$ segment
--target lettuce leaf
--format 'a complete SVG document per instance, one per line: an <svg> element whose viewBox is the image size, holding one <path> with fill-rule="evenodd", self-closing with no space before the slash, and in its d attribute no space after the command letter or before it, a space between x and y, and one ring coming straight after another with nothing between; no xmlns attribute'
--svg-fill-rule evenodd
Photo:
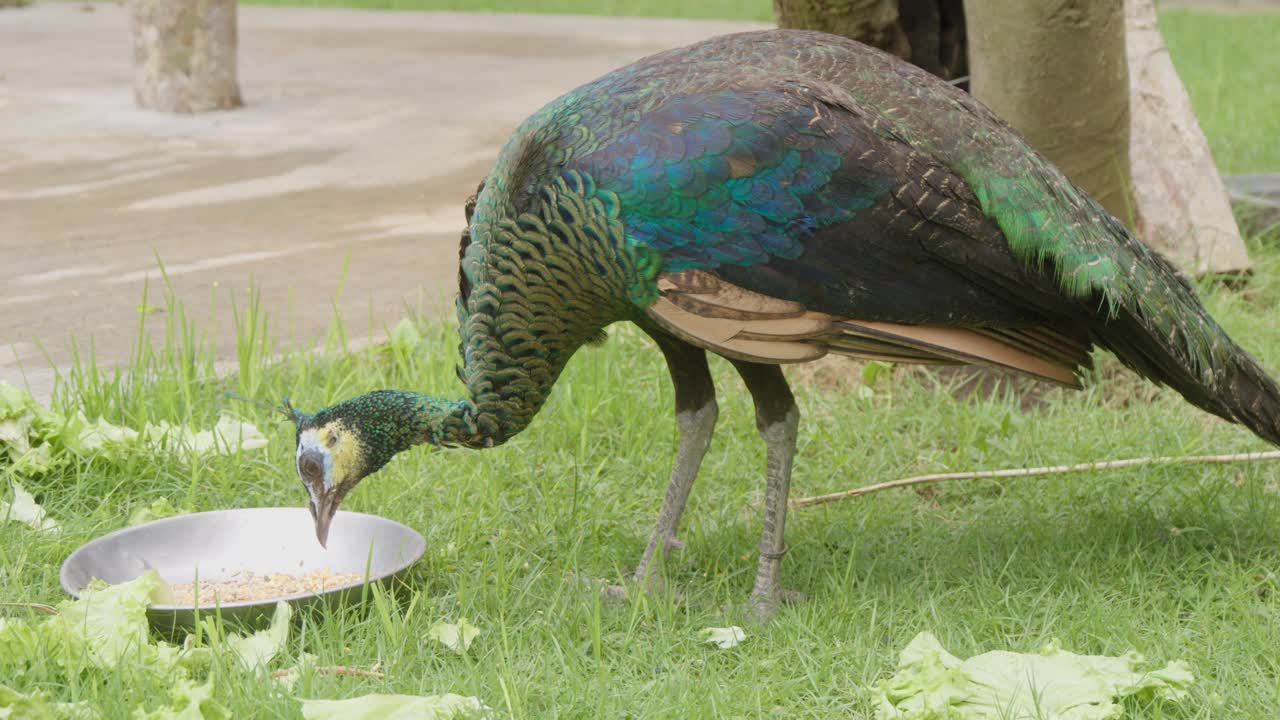
<svg viewBox="0 0 1280 720"><path fill-rule="evenodd" d="M0 501L0 522L8 521L23 522L38 531L45 531L58 532L60 528L58 523L47 515L43 507L38 504L30 493L15 479L11 481L14 497L12 502Z"/></svg>
<svg viewBox="0 0 1280 720"><path fill-rule="evenodd" d="M473 625L465 618L461 618L457 624L440 621L434 624L428 631L428 637L441 643L457 654L465 654L472 642L481 632L477 627Z"/></svg>
<svg viewBox="0 0 1280 720"><path fill-rule="evenodd" d="M64 419L40 406L29 394L8 383L0 382L0 461L8 460L25 474L40 474L51 468L52 455L46 441L60 432Z"/></svg>
<svg viewBox="0 0 1280 720"><path fill-rule="evenodd" d="M134 526L162 518L191 513L191 508L181 509L174 507L167 497L162 497L147 506L139 506L130 512L127 522L127 526Z"/></svg>
<svg viewBox="0 0 1280 720"><path fill-rule="evenodd" d="M92 585L82 591L79 599L62 603L59 607L60 613L44 621L44 626L66 652L63 659L83 657L91 667L115 668L121 659L130 655L144 658L148 664L169 665L168 653L163 653L150 639L146 610L151 603L167 600L168 586L155 571L148 571L132 581L115 585Z"/></svg>
<svg viewBox="0 0 1280 720"><path fill-rule="evenodd" d="M747 637L742 628L737 626L722 627L711 627L703 629L699 634L704 642L716 645L722 649L729 649L735 647Z"/></svg>
<svg viewBox="0 0 1280 720"><path fill-rule="evenodd" d="M485 716L489 709L477 698L449 694L434 696L371 694L343 700L302 700L302 713L305 720L452 720L456 718L472 718Z"/></svg>
<svg viewBox="0 0 1280 720"><path fill-rule="evenodd" d="M100 417L91 421L80 411L65 417L44 408L27 393L9 384L0 383L0 463L8 461L16 472L26 475L38 475L49 471L56 463L55 450L66 450L81 456L119 460L134 452L166 451L183 454L229 454L242 450L253 450L267 447L267 438L254 425L223 414L211 429L197 431L185 426L164 422L148 423L140 430L113 424Z"/></svg>
<svg viewBox="0 0 1280 720"><path fill-rule="evenodd" d="M264 668L283 650L288 638L292 613L292 607L287 603L278 601L270 626L247 637L230 635L225 638L226 645L234 654L243 669L253 671Z"/></svg>
<svg viewBox="0 0 1280 720"><path fill-rule="evenodd" d="M55 712L54 704L49 702L44 693L38 692L27 694L20 693L4 685L0 685L0 719L27 720L59 720L59 715Z"/></svg>
<svg viewBox="0 0 1280 720"><path fill-rule="evenodd" d="M208 679L203 685L198 685L186 678L179 677L171 693L172 702L170 706L146 712L139 708L134 711L135 720L227 720L232 716L226 708L211 697L213 692L213 679Z"/></svg>
<svg viewBox="0 0 1280 720"><path fill-rule="evenodd" d="M963 661L946 651L934 635L926 632L918 634L901 653L896 674L881 683L877 694L878 720L1103 720L1120 717L1121 707L1115 701L1131 695L1177 701L1185 697L1194 679L1187 664L1177 660L1156 671L1138 671L1144 659L1134 651L1119 657L1078 655L1063 650L1053 642L1034 655L1000 651L985 653Z"/></svg>
<svg viewBox="0 0 1280 720"><path fill-rule="evenodd" d="M202 455L211 454L231 454L239 450L261 449L267 446L269 440L253 425L222 414L212 430L194 431L189 428L164 422L145 425L141 433L143 444L156 450L165 449L177 452L191 452Z"/></svg>

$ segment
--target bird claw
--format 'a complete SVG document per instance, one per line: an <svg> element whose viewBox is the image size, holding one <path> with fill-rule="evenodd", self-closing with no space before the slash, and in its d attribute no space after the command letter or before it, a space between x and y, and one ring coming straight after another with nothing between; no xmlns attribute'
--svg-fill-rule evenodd
<svg viewBox="0 0 1280 720"><path fill-rule="evenodd" d="M613 600L624 601L628 599L629 595L627 587L624 585L606 584L601 587L601 593L606 599Z"/></svg>
<svg viewBox="0 0 1280 720"><path fill-rule="evenodd" d="M629 587L639 586L648 595L659 595L666 591L666 583L661 570L655 558L651 558L648 567L640 566L635 572L629 584L602 584L601 589L602 595L611 600L627 600L630 596ZM673 536L662 539L662 555L665 557L674 555L684 549L685 543Z"/></svg>
<svg viewBox="0 0 1280 720"><path fill-rule="evenodd" d="M756 622L768 622L775 616L781 605L796 605L807 601L807 596L802 592L775 587L771 589L753 591L748 602L748 612Z"/></svg>
<svg viewBox="0 0 1280 720"><path fill-rule="evenodd" d="M623 584L603 584L600 591L609 600L627 600L633 597L632 592L637 590L652 598L666 596L668 587L665 578L655 572L647 577L641 576L637 574ZM683 594L676 590L671 597L677 601L683 601Z"/></svg>

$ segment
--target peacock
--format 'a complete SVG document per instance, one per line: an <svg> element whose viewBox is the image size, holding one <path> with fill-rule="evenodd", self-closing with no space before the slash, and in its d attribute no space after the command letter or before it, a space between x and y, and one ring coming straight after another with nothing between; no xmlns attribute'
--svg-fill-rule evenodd
<svg viewBox="0 0 1280 720"><path fill-rule="evenodd" d="M780 366L836 354L895 363L978 365L1078 388L1093 347L1107 349L1140 375L1176 390L1193 404L1280 445L1280 391L1259 364L1212 320L1187 279L1062 174L998 116L966 93L899 59L841 37L808 31L772 30L723 36L651 56L566 93L531 116L512 133L466 210L456 307L460 338L462 399L442 399L404 390L378 390L308 414L289 408L297 428L296 463L322 545L338 505L357 483L415 444L488 448L504 443L529 425L577 349L603 341L607 325L630 320L651 337L670 368L679 438L664 500L634 578L647 583L660 554L678 545L677 526L718 418L707 352L729 359L754 400L756 425L767 450L763 528L750 603L766 616L786 597L780 581L784 525L800 413Z"/></svg>

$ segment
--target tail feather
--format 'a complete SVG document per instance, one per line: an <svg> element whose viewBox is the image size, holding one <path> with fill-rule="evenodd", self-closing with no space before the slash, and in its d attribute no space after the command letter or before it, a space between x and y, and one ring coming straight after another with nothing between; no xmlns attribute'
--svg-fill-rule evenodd
<svg viewBox="0 0 1280 720"><path fill-rule="evenodd" d="M1280 446L1280 387L1248 352L1238 346L1219 327L1216 351L1195 356L1188 352L1185 334L1176 328L1157 330L1139 317L1123 309L1116 314L1100 318L1094 329L1096 342L1114 353L1130 368L1151 380L1171 387L1197 407L1230 421L1240 423L1268 442ZM1176 292L1184 293L1199 306L1194 293L1188 286L1178 284ZM1195 320L1209 319L1206 311L1199 307L1201 317Z"/></svg>
<svg viewBox="0 0 1280 720"><path fill-rule="evenodd" d="M1233 419L1251 429L1254 433L1273 444L1280 446L1280 390L1275 382L1246 351L1240 350L1233 367L1227 374L1224 392L1228 406L1233 414Z"/></svg>

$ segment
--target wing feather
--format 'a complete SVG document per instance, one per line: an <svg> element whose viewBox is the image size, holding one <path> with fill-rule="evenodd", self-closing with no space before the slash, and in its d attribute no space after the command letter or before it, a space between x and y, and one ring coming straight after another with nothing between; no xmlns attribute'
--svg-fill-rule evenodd
<svg viewBox="0 0 1280 720"><path fill-rule="evenodd" d="M892 362L934 364L974 364L1017 372L1071 387L1079 387L1077 369L1088 362L1086 337L1071 343L1059 331L1033 327L1017 329L991 329L917 325L853 319L805 309L788 317L779 317L782 311L792 309L796 304L739 287L708 271L686 271L659 277L660 297L647 311L648 317L663 329L692 344L732 358L772 364L806 362L833 353ZM732 306L734 313L723 311Z"/></svg>

